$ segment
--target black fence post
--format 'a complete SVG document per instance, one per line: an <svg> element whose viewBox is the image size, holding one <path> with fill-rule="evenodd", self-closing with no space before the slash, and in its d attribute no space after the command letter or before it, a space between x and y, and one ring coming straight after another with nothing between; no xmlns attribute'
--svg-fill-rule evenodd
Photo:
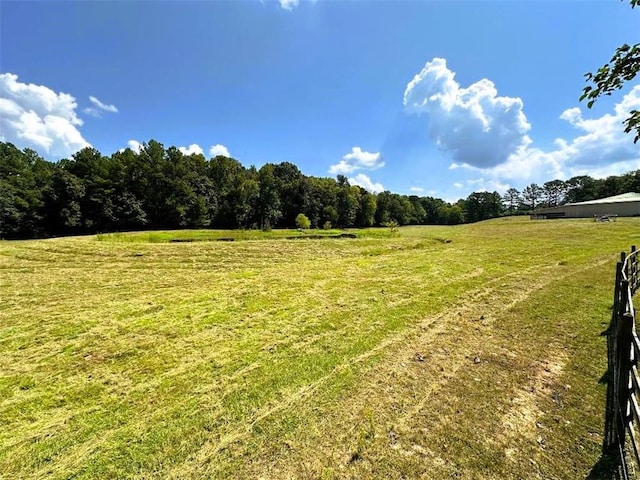
<svg viewBox="0 0 640 480"><path fill-rule="evenodd" d="M617 451L616 427L618 384L617 353L616 344L621 294L622 268L623 263L619 261L616 265L613 301L611 320L608 329L602 334L606 334L607 340L607 385L605 419L605 426L603 442L603 453L608 454L613 451Z"/></svg>
<svg viewBox="0 0 640 480"><path fill-rule="evenodd" d="M631 285L631 294L633 295L637 291L638 283L637 261L636 246L632 244L629 257L631 261L630 269L631 279L630 277L631 282L630 287Z"/></svg>
<svg viewBox="0 0 640 480"><path fill-rule="evenodd" d="M620 285L621 295L621 303L619 311L618 323L618 327L616 331L616 365L615 372L616 380L615 384L616 394L615 417L615 440L621 449L624 449L626 430L629 420L629 396L630 390L629 385L631 366L631 352L634 320L632 312L627 311L629 296L629 280L622 280Z"/></svg>

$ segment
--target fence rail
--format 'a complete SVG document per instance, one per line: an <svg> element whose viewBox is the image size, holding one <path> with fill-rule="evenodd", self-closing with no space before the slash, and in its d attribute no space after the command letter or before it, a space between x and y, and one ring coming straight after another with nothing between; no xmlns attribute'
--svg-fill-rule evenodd
<svg viewBox="0 0 640 480"><path fill-rule="evenodd" d="M608 390L606 423L604 447L610 451L618 451L620 458L621 473L627 480L631 468L636 469L640 468L640 446L637 431L640 421L640 375L638 371L638 360L640 356L640 340L637 335L635 326L636 314L632 299L639 287L638 252L633 245L629 254L622 252L620 260L617 264L611 325L608 331L609 371L611 375Z"/></svg>

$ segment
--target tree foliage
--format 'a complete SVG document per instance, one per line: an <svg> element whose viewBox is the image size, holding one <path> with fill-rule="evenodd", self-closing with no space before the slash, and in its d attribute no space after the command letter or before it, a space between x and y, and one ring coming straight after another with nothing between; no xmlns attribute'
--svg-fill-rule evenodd
<svg viewBox="0 0 640 480"><path fill-rule="evenodd" d="M592 83L584 88L580 101L587 100L587 105L590 109L597 99L604 95L610 95L615 91L621 89L625 83L632 80L640 71L640 42L630 46L626 43L617 48L609 62L605 64L594 73L585 73L586 81ZM625 134L634 132L634 144L640 140L640 111L634 109L629 112L629 117L623 121ZM631 0L630 4L633 9L640 4L640 0Z"/></svg>
<svg viewBox="0 0 640 480"><path fill-rule="evenodd" d="M174 147L166 147L151 139L138 153L128 149L106 156L91 148L83 149L70 158L54 163L46 161L31 149L20 150L10 143L0 143L0 238L28 238L129 230L196 228L279 228L368 227L389 224L408 225L434 224L451 225L484 220L506 214L525 214L536 208L589 200L632 191L640 191L640 170L599 180L584 176L546 182L542 187L532 183L521 191L511 187L502 197L496 192L474 192L465 199L450 204L439 198L402 195L386 191L375 194L350 183L346 177L329 178L305 176L292 163L266 164L259 169L243 166L237 159L221 156L207 159L201 154L185 155Z"/></svg>

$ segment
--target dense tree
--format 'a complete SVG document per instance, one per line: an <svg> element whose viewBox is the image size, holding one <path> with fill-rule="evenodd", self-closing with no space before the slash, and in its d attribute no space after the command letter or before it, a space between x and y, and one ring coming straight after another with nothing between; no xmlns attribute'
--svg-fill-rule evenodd
<svg viewBox="0 0 640 480"><path fill-rule="evenodd" d="M251 209L257 207L259 191L253 192L250 185L245 184L249 175L245 168L235 159L222 156L217 156L208 163L207 174L212 183L213 189L208 199L209 205L209 214L212 219L212 224L224 228L235 228L243 226L238 219L245 221L245 217L251 213ZM246 203L250 200L254 200L252 193L255 193L255 201L250 205ZM258 212L255 212L256 224L258 223ZM255 175L257 180L258 175L256 171Z"/></svg>
<svg viewBox="0 0 640 480"><path fill-rule="evenodd" d="M447 220L441 216L441 207L447 203L442 199L430 197L421 197L420 202L426 214L424 222L426 224L446 224Z"/></svg>
<svg viewBox="0 0 640 480"><path fill-rule="evenodd" d="M551 207L558 206L564 202L564 198L567 188L566 183L561 180L553 180L544 183L542 187L542 193L546 206Z"/></svg>
<svg viewBox="0 0 640 480"><path fill-rule="evenodd" d="M522 195L515 189L509 189L502 198L497 192L474 192L465 199L452 204L438 198L401 195L387 191L373 194L358 186L351 185L345 176L336 179L305 176L292 164L286 162L246 168L235 159L223 156L207 159L201 154L186 155L174 147L165 148L161 143L151 140L138 152L127 149L105 156L93 148L85 148L69 158L55 163L48 162L29 149L21 151L11 144L0 142L0 238L24 238L153 228L250 228L295 227L298 214L306 215L312 228L322 228L328 224L341 227L365 227L391 224L456 224L493 218L503 213L503 205L510 214L519 213L518 202L526 209L538 208L543 200L551 206L565 201L576 202L632 191L640 191L640 170L600 180L585 176L575 177L565 182L558 180L546 182L542 188L534 184L525 188Z"/></svg>
<svg viewBox="0 0 640 480"><path fill-rule="evenodd" d="M54 171L50 184L45 188L44 195L44 201L47 207L43 214L43 223L46 230L55 235L68 235L82 232L83 219L81 209L81 203L85 196L85 189L82 180L66 170L62 168Z"/></svg>
<svg viewBox="0 0 640 480"><path fill-rule="evenodd" d="M411 210L411 217L409 223L416 225L425 224L427 217L427 213L421 201L420 196L412 195L408 197L412 207Z"/></svg>
<svg viewBox="0 0 640 480"><path fill-rule="evenodd" d="M306 190L302 174L296 165L288 162L283 162L274 166L273 173L276 180L276 187L279 193L281 209L281 214L279 226L290 226L294 224L296 216L303 209L305 200Z"/></svg>
<svg viewBox="0 0 640 480"><path fill-rule="evenodd" d="M36 174L35 170L43 160L32 150L27 149L23 152L10 143L0 143L0 195L0 236L5 238L28 237L37 235L37 224L40 219L40 210L43 204L43 184L46 185L46 179Z"/></svg>
<svg viewBox="0 0 640 480"><path fill-rule="evenodd" d="M413 214L413 208L411 203L406 196L392 193L389 200L388 208L390 219L398 223L398 225L405 225L409 224Z"/></svg>
<svg viewBox="0 0 640 480"><path fill-rule="evenodd" d="M376 202L377 206L376 211L374 217L375 224L382 225L396 219L392 218L389 209L391 201L391 192L387 191L384 191L377 194Z"/></svg>
<svg viewBox="0 0 640 480"><path fill-rule="evenodd" d="M327 220L332 223L337 221L337 212L335 208L337 201L338 187L336 181L330 178L308 177L306 181L306 192L302 211L311 219L312 227L321 228Z"/></svg>
<svg viewBox="0 0 640 480"><path fill-rule="evenodd" d="M453 205L443 202L438 206L438 214L439 224L451 225L455 225L459 224L464 223L465 219L463 206L457 203Z"/></svg>
<svg viewBox="0 0 640 480"><path fill-rule="evenodd" d="M377 204L376 196L370 193L366 190L362 188L359 188L360 194L360 204L356 221L359 227L370 227L374 225L375 215Z"/></svg>
<svg viewBox="0 0 640 480"><path fill-rule="evenodd" d="M475 222L497 217L500 216L502 208L501 196L496 192L474 192L468 196L464 203L465 218L467 222Z"/></svg>
<svg viewBox="0 0 640 480"><path fill-rule="evenodd" d="M352 186L349 183L346 177L342 175L338 175L337 180L338 185L337 202L336 208L338 213L337 225L344 228L354 226L358 210L360 206L360 192L358 187Z"/></svg>
<svg viewBox="0 0 640 480"><path fill-rule="evenodd" d="M632 172L622 175L621 186L622 193L631 192L640 192L640 169Z"/></svg>
<svg viewBox="0 0 640 480"><path fill-rule="evenodd" d="M567 189L565 198L568 203L574 203L596 199L598 194L597 189L597 182L589 176L584 175L582 176L576 176L566 181Z"/></svg>
<svg viewBox="0 0 640 480"><path fill-rule="evenodd" d="M610 61L598 69L596 73L585 73L586 80L592 84L584 87L580 100L587 100L587 105L590 109L596 100L603 95L609 95L613 92L622 88L625 83L632 80L640 71L640 42L630 46L626 43L616 49ZM632 110L624 121L625 133L634 132L634 143L640 140L640 110ZM632 8L640 5L640 0L629 0Z"/></svg>
<svg viewBox="0 0 640 480"><path fill-rule="evenodd" d="M258 170L259 184L259 194L258 211L261 229L271 229L282 216L280 196L277 187L278 183L275 174L275 165L268 163Z"/></svg>

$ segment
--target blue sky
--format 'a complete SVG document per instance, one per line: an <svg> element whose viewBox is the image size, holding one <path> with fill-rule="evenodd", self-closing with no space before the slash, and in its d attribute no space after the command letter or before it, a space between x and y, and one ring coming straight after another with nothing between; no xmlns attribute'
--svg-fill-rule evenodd
<svg viewBox="0 0 640 480"><path fill-rule="evenodd" d="M58 160L89 144L105 154L152 139L206 154L227 153L246 165L293 161L306 175L333 176L340 173L368 189L437 196L452 201L479 190L498 190L582 174L600 177L640 168L640 147L624 134L621 122L628 110L640 108L640 78L590 110L577 101L584 85L583 73L599 68L620 44L640 42L640 12L625 1L405 1L268 0L208 1L122 1L44 2L3 0L0 4L0 139L35 149L47 159Z"/></svg>

